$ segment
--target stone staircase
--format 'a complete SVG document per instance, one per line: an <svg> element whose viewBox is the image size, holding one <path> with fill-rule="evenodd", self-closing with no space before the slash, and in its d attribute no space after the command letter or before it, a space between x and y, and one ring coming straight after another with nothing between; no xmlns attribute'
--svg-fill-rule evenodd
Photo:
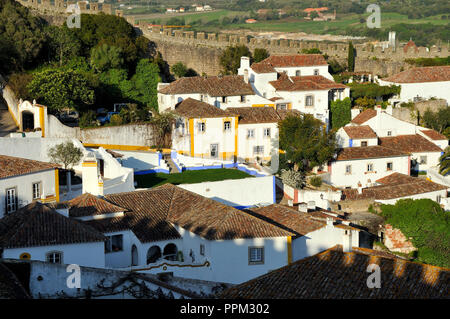
<svg viewBox="0 0 450 319"><path fill-rule="evenodd" d="M172 173L181 173L171 158L170 154L163 154L163 159L165 162L169 167L169 172Z"/></svg>

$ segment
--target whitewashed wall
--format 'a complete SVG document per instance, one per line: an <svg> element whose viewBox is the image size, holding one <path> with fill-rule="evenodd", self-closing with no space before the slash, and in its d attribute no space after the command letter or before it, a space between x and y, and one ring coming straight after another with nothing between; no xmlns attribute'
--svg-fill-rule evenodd
<svg viewBox="0 0 450 319"><path fill-rule="evenodd" d="M76 264L83 266L102 268L105 267L105 263L104 242L93 242L91 243L85 243L61 245L42 246L34 247L29 247L9 249L5 249L3 253L3 258L20 259L20 255L23 253L29 253L31 256L31 260L46 261L46 253L53 251L63 251L63 264Z"/></svg>
<svg viewBox="0 0 450 319"><path fill-rule="evenodd" d="M258 157L267 161L271 159L272 149L275 144L278 148L278 140L279 136L277 123L255 123L251 124L239 124L238 129L238 161L250 160L254 160ZM254 146L264 146L264 152L261 154L254 154ZM254 130L254 138L247 138L247 130ZM270 137L264 137L264 129L270 128Z"/></svg>
<svg viewBox="0 0 450 319"><path fill-rule="evenodd" d="M263 177L258 177L235 180L228 180L212 182L206 182L194 184L182 184L180 187L198 194L205 197L213 199L224 204L236 207L250 207L259 204L273 204L275 200L275 189L274 176L267 176Z"/></svg>
<svg viewBox="0 0 450 319"><path fill-rule="evenodd" d="M387 204L394 205L398 200L405 199L429 199L437 202L441 204L441 199L443 199L447 198L447 190L443 190L437 191L419 194L414 195L410 196L401 197L393 199L385 200L375 200L375 201L383 204Z"/></svg>
<svg viewBox="0 0 450 319"><path fill-rule="evenodd" d="M448 104L450 101L450 81L434 82L412 83L398 83L390 82L379 80L379 84L384 86L388 86L393 84L401 86L400 101L403 102L413 101L414 98L418 96L425 99L433 98L441 98L447 100Z"/></svg>
<svg viewBox="0 0 450 319"><path fill-rule="evenodd" d="M5 203L6 199L6 189L11 188L16 188L16 195L18 199L18 204L19 208L25 206L33 201L33 194L32 183L41 182L41 193L46 197L52 195L56 195L55 182L55 169L51 169L44 171L0 179L0 219L4 216L6 205Z"/></svg>
<svg viewBox="0 0 450 319"><path fill-rule="evenodd" d="M397 157L364 159L336 161L332 162L329 182L333 185L339 187L347 187L358 188L358 183L362 183L362 187L370 186L370 184L381 178L396 172L407 175L411 174L408 170L409 166L409 157L406 155ZM393 169L390 171L385 170L388 162L393 162ZM373 172L367 172L367 166L369 163L373 163ZM346 165L352 165L351 174L346 174Z"/></svg>

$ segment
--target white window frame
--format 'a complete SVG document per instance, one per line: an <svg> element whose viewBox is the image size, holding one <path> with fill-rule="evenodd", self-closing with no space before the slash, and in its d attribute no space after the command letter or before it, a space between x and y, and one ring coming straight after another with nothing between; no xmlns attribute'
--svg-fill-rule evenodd
<svg viewBox="0 0 450 319"><path fill-rule="evenodd" d="M199 133L204 133L206 130L206 123L204 122L198 122L197 124L197 128Z"/></svg>
<svg viewBox="0 0 450 319"><path fill-rule="evenodd" d="M295 72L295 76L301 76L301 70L296 70Z"/></svg>
<svg viewBox="0 0 450 319"><path fill-rule="evenodd" d="M352 165L346 165L345 172L345 173L350 175L351 173L352 175Z"/></svg>
<svg viewBox="0 0 450 319"><path fill-rule="evenodd" d="M360 143L361 147L367 147L368 145L368 141L361 141L361 145ZM362 144L365 143L365 145Z"/></svg>
<svg viewBox="0 0 450 319"><path fill-rule="evenodd" d="M420 156L419 159L419 164L422 165L426 165L427 163L427 157L426 155L424 156Z"/></svg>
<svg viewBox="0 0 450 319"><path fill-rule="evenodd" d="M200 244L200 246L199 251L201 256L205 256L205 246L204 244Z"/></svg>
<svg viewBox="0 0 450 319"><path fill-rule="evenodd" d="M386 169L388 171L393 171L393 162L387 162ZM389 163L391 167L390 169L389 167Z"/></svg>
<svg viewBox="0 0 450 319"><path fill-rule="evenodd" d="M257 265L264 264L264 247L261 247L253 246L248 248L248 261L249 265Z"/></svg>
<svg viewBox="0 0 450 319"><path fill-rule="evenodd" d="M368 163L367 166L367 172L373 172L374 171L374 167L373 163Z"/></svg>
<svg viewBox="0 0 450 319"><path fill-rule="evenodd" d="M305 107L314 107L314 96L312 95L307 95L305 98ZM308 102L309 98L311 101L311 102L309 105Z"/></svg>
<svg viewBox="0 0 450 319"><path fill-rule="evenodd" d="M253 146L253 154L257 155L260 154L264 154L264 146L262 145L255 145L257 146Z"/></svg>
<svg viewBox="0 0 450 319"><path fill-rule="evenodd" d="M315 76L319 75L320 71L319 69L314 69L314 74Z"/></svg>
<svg viewBox="0 0 450 319"><path fill-rule="evenodd" d="M42 194L41 192L42 188L42 182L40 181L38 182L36 182L32 183L32 194L33 200L40 199ZM35 185L38 185L37 190L36 192Z"/></svg>
<svg viewBox="0 0 450 319"><path fill-rule="evenodd" d="M114 235L106 236L107 237L107 241L105 241L105 253L109 253L120 252L124 250L123 239L123 234L118 234ZM113 239L115 238L121 238L121 248L117 250L113 250Z"/></svg>
<svg viewBox="0 0 450 319"><path fill-rule="evenodd" d="M17 191L17 187L12 187L5 190L6 211L6 213L12 213L18 210L18 200Z"/></svg>
<svg viewBox="0 0 450 319"><path fill-rule="evenodd" d="M247 129L247 136L248 140L250 138L254 138L255 136L255 130L253 129Z"/></svg>
<svg viewBox="0 0 450 319"><path fill-rule="evenodd" d="M231 131L231 121L224 121L224 131Z"/></svg>
<svg viewBox="0 0 450 319"><path fill-rule="evenodd" d="M50 251L46 253L46 262L48 263L59 264L63 264L63 252L61 251ZM57 259L56 257L57 255L58 257ZM57 260L58 259L58 262Z"/></svg>
<svg viewBox="0 0 450 319"><path fill-rule="evenodd" d="M271 135L271 129L269 128L264 128L263 131L263 136L265 137L269 137L270 139Z"/></svg>

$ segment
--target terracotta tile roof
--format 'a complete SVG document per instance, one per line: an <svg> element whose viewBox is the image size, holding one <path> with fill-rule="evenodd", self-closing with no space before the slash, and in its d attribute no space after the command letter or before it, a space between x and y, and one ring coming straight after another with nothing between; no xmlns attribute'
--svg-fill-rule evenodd
<svg viewBox="0 0 450 319"><path fill-rule="evenodd" d="M0 178L6 178L14 176L32 173L48 170L60 167L60 165L51 163L44 162L22 158L3 155L0 155Z"/></svg>
<svg viewBox="0 0 450 319"><path fill-rule="evenodd" d="M267 123L276 123L280 121L280 117L275 109L271 107L228 107L227 111L234 114L235 116L239 116L239 124Z"/></svg>
<svg viewBox="0 0 450 319"><path fill-rule="evenodd" d="M367 125L363 125L365 126L346 126L345 125L344 130L351 139L376 138L377 138L377 136L375 132Z"/></svg>
<svg viewBox="0 0 450 319"><path fill-rule="evenodd" d="M364 123L377 115L377 111L373 109L368 109L358 114L351 122L356 124L360 125Z"/></svg>
<svg viewBox="0 0 450 319"><path fill-rule="evenodd" d="M42 246L72 244L94 242L104 241L105 237L94 229L83 224L75 220L65 217L47 206L38 202L33 202L15 212L0 219L0 246L4 248L12 248Z"/></svg>
<svg viewBox="0 0 450 319"><path fill-rule="evenodd" d="M188 98L175 105L175 113L181 116L189 118L208 118L227 117L231 115L228 112L221 109L210 104L196 100L191 98Z"/></svg>
<svg viewBox="0 0 450 319"><path fill-rule="evenodd" d="M129 210L124 217L90 221L84 222L102 232L109 232L128 229L132 230L141 242L147 242L182 238L174 226L175 224L185 229L209 240L225 240L243 238L284 237L294 235L293 233L273 225L244 212L170 184L166 184L149 190L107 195L104 199Z"/></svg>
<svg viewBox="0 0 450 319"><path fill-rule="evenodd" d="M326 222L312 218L312 216L289 207L283 205L273 204L271 205L247 210L255 216L264 219L264 220L288 231L295 233L297 237L303 236L326 226Z"/></svg>
<svg viewBox="0 0 450 319"><path fill-rule="evenodd" d="M123 212L127 211L126 209L110 203L89 193L85 193L67 202L69 209L69 217L80 217L87 216L100 215L114 213Z"/></svg>
<svg viewBox="0 0 450 319"><path fill-rule="evenodd" d="M243 76L235 75L222 76L224 77L214 76L210 76L204 77L200 76L192 77L185 77L178 79L161 89L158 93L169 94L185 94L200 93L215 97L228 96L251 95L255 94L250 84L244 82Z"/></svg>
<svg viewBox="0 0 450 319"><path fill-rule="evenodd" d="M273 66L269 63L264 62L261 62L257 63L253 63L251 66L251 68L254 72L259 73L272 73L276 72L276 71Z"/></svg>
<svg viewBox="0 0 450 319"><path fill-rule="evenodd" d="M447 140L449 139L445 136L441 134L434 130L430 129L428 130L421 130L422 134L423 133L427 136L433 140Z"/></svg>
<svg viewBox="0 0 450 319"><path fill-rule="evenodd" d="M322 90L328 90L336 88L348 88L345 85L331 81L320 75L316 76L293 76L289 77L286 73L282 73L279 78L275 81L268 82L278 91L299 91Z"/></svg>
<svg viewBox="0 0 450 319"><path fill-rule="evenodd" d="M299 116L303 115L302 114L300 111L296 110L277 110L278 115L280 118L280 120L284 120L288 115Z"/></svg>
<svg viewBox="0 0 450 319"><path fill-rule="evenodd" d="M295 67L310 66L314 66L327 65L325 58L320 54L305 54L301 55L272 55L259 63L265 63L269 64L273 67Z"/></svg>
<svg viewBox="0 0 450 319"><path fill-rule="evenodd" d="M403 71L399 73L386 78L382 79L384 81L398 83L414 83L433 82L437 82L450 81L450 66L433 66L429 67L425 67L415 68Z"/></svg>
<svg viewBox="0 0 450 319"><path fill-rule="evenodd" d="M0 262L0 299L30 299L29 295L14 273L3 263Z"/></svg>
<svg viewBox="0 0 450 319"><path fill-rule="evenodd" d="M344 200L370 199L379 200L384 200L393 199L420 194L442 190L446 190L448 187L421 178L417 178L398 173L394 173L376 181L382 185L365 188L363 188L360 195L356 189L343 189Z"/></svg>
<svg viewBox="0 0 450 319"><path fill-rule="evenodd" d="M409 49L410 48L414 48L414 51L417 52L418 50L418 49L415 43L413 43L415 42L411 40L403 47L403 51L406 53Z"/></svg>
<svg viewBox="0 0 450 319"><path fill-rule="evenodd" d="M383 147L389 148L406 152L410 153L423 152L442 152L443 150L435 144L422 136L418 134L413 135L401 135L389 137L383 137L379 138L379 144Z"/></svg>
<svg viewBox="0 0 450 319"><path fill-rule="evenodd" d="M336 161L346 160L365 159L374 158L391 157L402 156L406 156L409 154L400 150L385 147L378 145L373 146L361 147L352 147L342 148L337 152L337 156Z"/></svg>
<svg viewBox="0 0 450 319"><path fill-rule="evenodd" d="M424 264L409 262L401 259L373 256L357 251L343 253L340 245L313 256L295 262L290 265L270 272L247 282L237 285L222 292L218 297L228 299L300 299L305 298L340 299L381 298L385 299L422 298L449 298L448 284L450 280L450 269L442 268ZM380 267L382 279L380 289L368 288L367 283L368 272L367 267L371 264L376 264Z"/></svg>

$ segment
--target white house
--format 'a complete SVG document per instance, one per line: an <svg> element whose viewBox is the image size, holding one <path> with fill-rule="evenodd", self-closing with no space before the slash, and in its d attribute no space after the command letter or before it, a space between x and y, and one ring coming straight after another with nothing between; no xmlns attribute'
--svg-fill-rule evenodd
<svg viewBox="0 0 450 319"><path fill-rule="evenodd" d="M257 94L276 102L276 109L294 109L306 113L314 114L315 117L327 123L329 118L328 110L330 101L349 97L350 91L347 86L334 82L332 77L328 70L328 65L322 55L318 54L271 56L261 62L250 65L250 61L248 57L242 57L238 74L248 78L250 83Z"/></svg>
<svg viewBox="0 0 450 319"><path fill-rule="evenodd" d="M239 118L237 130L237 146L238 162L258 160L266 162L271 160L271 157L273 150L278 151L278 122L282 119L274 108L256 108L248 107L246 108L228 108L227 111L234 114Z"/></svg>
<svg viewBox="0 0 450 319"><path fill-rule="evenodd" d="M328 173L323 179L335 187L351 188L366 187L372 186L379 179L395 172L401 173L406 175L410 175L410 158L409 154L400 150L374 145L376 146L356 147L346 147L339 150L335 159L330 162L328 166Z"/></svg>
<svg viewBox="0 0 450 319"><path fill-rule="evenodd" d="M158 83L158 103L160 112L167 110L173 110L178 103L188 98L195 99L215 106L222 109L225 109L230 106L236 107L243 106L274 106L273 102L262 97L256 95L248 81L244 76L234 75L229 75L225 76L209 76L183 77L171 83Z"/></svg>
<svg viewBox="0 0 450 319"><path fill-rule="evenodd" d="M22 207L34 201L49 202L59 201L59 180L58 169L59 165L22 158L3 155L0 155L0 218L5 215L13 213Z"/></svg>
<svg viewBox="0 0 450 319"><path fill-rule="evenodd" d="M373 146L378 145L378 138L375 132L367 124L362 126L346 126L342 127L337 131L336 136L339 147L356 147Z"/></svg>
<svg viewBox="0 0 450 319"><path fill-rule="evenodd" d="M238 122L237 116L212 105L191 98L187 98L175 106L175 114L179 117L176 121L175 128L172 134L172 147L182 154L196 157L218 159L228 160L233 159L237 156L236 141L237 136L236 133Z"/></svg>
<svg viewBox="0 0 450 319"><path fill-rule="evenodd" d="M94 229L68 217L64 208L60 209L55 205L56 210L38 202L34 202L0 219L0 246L3 250L1 258L36 260L52 263L69 264L101 268L105 267L104 241L105 237L99 232Z"/></svg>
<svg viewBox="0 0 450 319"><path fill-rule="evenodd" d="M401 86L401 91L399 97L392 99L400 102L404 102L417 101L421 99L439 98L444 99L450 102L450 66L432 66L430 67L422 67L406 70L386 78L378 80L380 85L397 85Z"/></svg>
<svg viewBox="0 0 450 319"><path fill-rule="evenodd" d="M401 199L430 199L441 204L445 204L447 197L449 187L444 185L438 184L425 179L410 176L399 173L393 173L376 181L376 186L358 189L347 189L343 190L344 200L370 199L383 204L394 204Z"/></svg>
<svg viewBox="0 0 450 319"><path fill-rule="evenodd" d="M213 200L169 184L151 189L110 195L100 198L87 194L66 203L70 217L96 229L108 238L105 247L105 266L151 273L171 272L180 277L230 283L239 283L324 249L330 245L340 244L352 235L352 245L359 245L357 230L336 218L332 220L312 218L310 214L277 205L273 205L251 211L242 211ZM284 216L288 218L284 225L276 216ZM269 220L265 215L273 211L273 220Z"/></svg>

